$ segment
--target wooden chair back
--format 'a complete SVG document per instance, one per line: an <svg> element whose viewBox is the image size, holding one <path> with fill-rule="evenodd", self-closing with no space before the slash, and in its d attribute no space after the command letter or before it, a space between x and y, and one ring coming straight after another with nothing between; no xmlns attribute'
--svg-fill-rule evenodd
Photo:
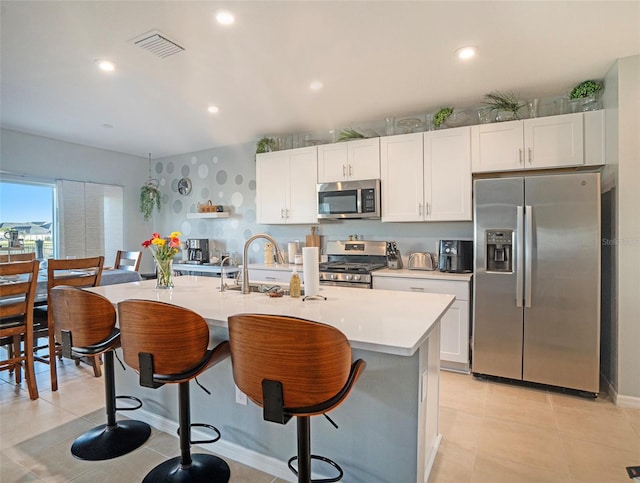
<svg viewBox="0 0 640 483"><path fill-rule="evenodd" d="M139 353L153 354L154 373L168 375L183 373L197 365L205 356L209 342L209 328L205 320L199 315L191 310L163 302L140 300L126 300L118 303L118 316L122 348L125 361L129 366L140 372Z"/></svg>
<svg viewBox="0 0 640 483"><path fill-rule="evenodd" d="M104 263L104 256L73 259L49 259L47 269L48 275L47 284L49 297L53 288L61 285L79 287L93 287L100 284L101 276Z"/></svg>
<svg viewBox="0 0 640 483"><path fill-rule="evenodd" d="M0 361L0 368L5 369L14 368L16 376L16 381L19 382L21 367L24 363L29 394L31 399L38 399L38 392L35 379L33 353L31 349L33 345L33 310L36 291L39 266L38 260L20 262L0 263L0 339L7 338L13 343L12 348L7 359ZM21 350L20 340L24 338L24 350Z"/></svg>
<svg viewBox="0 0 640 483"><path fill-rule="evenodd" d="M62 343L62 331L69 331L72 336L73 347L86 347L99 344L112 335L116 325L116 310L112 303L103 296L74 287L59 286L52 289L49 300L49 309L52 313L55 321L54 329L56 341Z"/></svg>
<svg viewBox="0 0 640 483"><path fill-rule="evenodd" d="M127 251L117 250L116 257L114 263L114 268L117 269L133 271L138 271L140 265L142 252L140 251Z"/></svg>
<svg viewBox="0 0 640 483"><path fill-rule="evenodd" d="M350 344L342 332L335 328L325 324L287 316L254 314L240 314L229 317L229 338L234 379L237 386L256 404L263 406L262 380L281 381L283 389L284 408L299 408L315 406L332 398L342 390L350 374L352 356Z"/></svg>
<svg viewBox="0 0 640 483"><path fill-rule="evenodd" d="M24 261L31 261L35 260L35 252L30 252L26 253L16 253L10 255L10 260L8 254L0 254L0 263L6 263L10 261L13 262Z"/></svg>

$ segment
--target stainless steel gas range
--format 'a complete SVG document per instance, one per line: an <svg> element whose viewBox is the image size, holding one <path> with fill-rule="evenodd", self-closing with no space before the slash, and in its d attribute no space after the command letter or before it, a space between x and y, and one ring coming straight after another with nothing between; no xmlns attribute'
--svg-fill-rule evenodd
<svg viewBox="0 0 640 483"><path fill-rule="evenodd" d="M321 262L319 266L320 274L320 285L327 285L348 286L368 289L372 288L372 271L387 267L387 242L383 241L329 241L326 245L327 262Z"/></svg>

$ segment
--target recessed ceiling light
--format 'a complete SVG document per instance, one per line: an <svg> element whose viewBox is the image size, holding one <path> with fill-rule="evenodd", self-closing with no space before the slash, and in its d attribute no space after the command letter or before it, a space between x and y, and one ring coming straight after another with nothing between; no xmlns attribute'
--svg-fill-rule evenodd
<svg viewBox="0 0 640 483"><path fill-rule="evenodd" d="M323 87L323 83L319 81L314 81L310 83L310 89L314 91L318 91L322 89Z"/></svg>
<svg viewBox="0 0 640 483"><path fill-rule="evenodd" d="M212 105L207 108L208 112L214 114L219 112L219 107L214 105Z"/></svg>
<svg viewBox="0 0 640 483"><path fill-rule="evenodd" d="M230 25L234 23L235 19L234 15L230 12L228 11L222 10L218 12L217 11L216 18L217 22L222 25Z"/></svg>
<svg viewBox="0 0 640 483"><path fill-rule="evenodd" d="M472 58L476 55L478 49L474 46L467 46L457 49L456 52L458 58L462 60L466 60Z"/></svg>
<svg viewBox="0 0 640 483"><path fill-rule="evenodd" d="M115 70L115 64L109 61L105 60L96 60L95 62L99 69L110 72Z"/></svg>

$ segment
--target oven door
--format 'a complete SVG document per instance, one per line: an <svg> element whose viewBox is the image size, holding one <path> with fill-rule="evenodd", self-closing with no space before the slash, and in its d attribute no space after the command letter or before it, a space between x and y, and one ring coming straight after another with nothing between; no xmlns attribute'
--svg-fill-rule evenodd
<svg viewBox="0 0 640 483"><path fill-rule="evenodd" d="M367 283L358 282L336 281L320 281L320 285L329 286L352 287L356 288L371 289L371 285Z"/></svg>

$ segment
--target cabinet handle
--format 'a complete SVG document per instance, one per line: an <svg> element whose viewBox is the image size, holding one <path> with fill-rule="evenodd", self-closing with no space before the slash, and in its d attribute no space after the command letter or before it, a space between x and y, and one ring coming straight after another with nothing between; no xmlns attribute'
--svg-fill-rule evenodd
<svg viewBox="0 0 640 483"><path fill-rule="evenodd" d="M353 166L349 165L349 168L348 173L350 177L352 174L352 167Z"/></svg>
<svg viewBox="0 0 640 483"><path fill-rule="evenodd" d="M419 203L418 206L418 212L419 216L422 216L423 212L422 214L422 203Z"/></svg>
<svg viewBox="0 0 640 483"><path fill-rule="evenodd" d="M413 291L417 291L424 292L424 288L422 287L408 287Z"/></svg>
<svg viewBox="0 0 640 483"><path fill-rule="evenodd" d="M529 164L532 164L532 148L528 148L528 160Z"/></svg>
<svg viewBox="0 0 640 483"><path fill-rule="evenodd" d="M519 164L523 164L523 151L520 147L519 152Z"/></svg>
<svg viewBox="0 0 640 483"><path fill-rule="evenodd" d="M284 209L281 209L281 219L284 219L285 215L284 217Z"/></svg>
<svg viewBox="0 0 640 483"><path fill-rule="evenodd" d="M430 203L426 203L426 215L429 216L430 214Z"/></svg>
<svg viewBox="0 0 640 483"><path fill-rule="evenodd" d="M287 218L288 220L289 216L289 209L285 209L285 218Z"/></svg>
<svg viewBox="0 0 640 483"><path fill-rule="evenodd" d="M346 177L346 165L343 164L343 177Z"/></svg>
<svg viewBox="0 0 640 483"><path fill-rule="evenodd" d="M264 276L265 280L271 281L275 281L277 280L276 277L268 276Z"/></svg>

